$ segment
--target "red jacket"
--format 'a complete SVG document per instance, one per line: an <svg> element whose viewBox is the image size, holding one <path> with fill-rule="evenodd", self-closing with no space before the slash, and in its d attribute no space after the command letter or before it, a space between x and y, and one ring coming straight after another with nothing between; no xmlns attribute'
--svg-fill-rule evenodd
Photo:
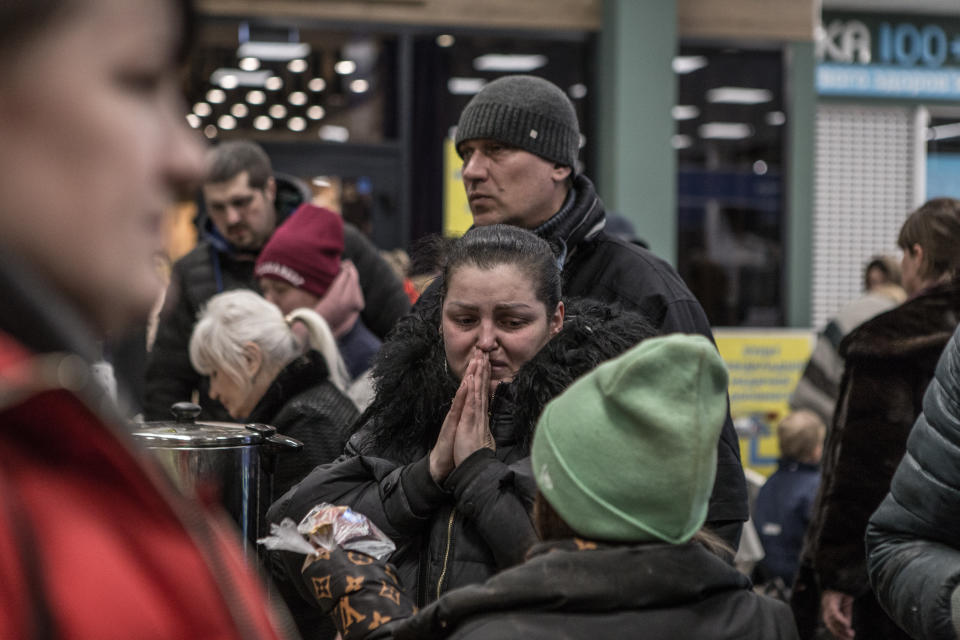
<svg viewBox="0 0 960 640"><path fill-rule="evenodd" d="M111 424L82 402L83 388L75 394L61 385L83 386L84 378L64 374L70 370L83 371L77 356L53 355L35 356L0 332L0 603L0 638L60 637L97 639L280 638L267 610L265 595L244 560L234 534L223 518L212 516L176 494L158 467L142 454L118 424Z"/></svg>

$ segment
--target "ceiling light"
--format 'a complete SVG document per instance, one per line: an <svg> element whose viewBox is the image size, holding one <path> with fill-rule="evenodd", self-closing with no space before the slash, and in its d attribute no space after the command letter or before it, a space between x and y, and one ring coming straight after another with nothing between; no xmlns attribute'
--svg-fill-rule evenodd
<svg viewBox="0 0 960 640"><path fill-rule="evenodd" d="M267 80L271 76L271 72L267 70L249 71L244 71L240 69L228 68L218 68L211 74L210 79L211 84L220 86L225 89L232 89L238 86L251 87L262 87Z"/></svg>
<svg viewBox="0 0 960 640"><path fill-rule="evenodd" d="M455 37L449 34L442 34L437 36L436 40L436 44L440 47L446 48L451 47L455 42Z"/></svg>
<svg viewBox="0 0 960 640"><path fill-rule="evenodd" d="M456 95L473 95L479 93L487 82L483 78L476 78L453 77L448 79L447 88L450 93Z"/></svg>
<svg viewBox="0 0 960 640"><path fill-rule="evenodd" d="M762 160L758 160L753 163L752 170L757 175L765 175L768 170L768 166L766 162Z"/></svg>
<svg viewBox="0 0 960 640"><path fill-rule="evenodd" d="M301 106L307 103L307 96L305 92L299 91L294 91L289 94L288 99L289 103L296 106Z"/></svg>
<svg viewBox="0 0 960 640"><path fill-rule="evenodd" d="M262 60L281 61L307 57L311 50L309 43L291 42L277 42L249 41L241 44L237 50L237 58L253 57Z"/></svg>
<svg viewBox="0 0 960 640"><path fill-rule="evenodd" d="M307 69L308 65L306 60L301 58L290 60L287 65L287 69L293 73L302 73Z"/></svg>
<svg viewBox="0 0 960 640"><path fill-rule="evenodd" d="M677 56L672 59L672 68L675 73L680 74L687 74L707 66L708 62L707 57L696 55L691 56Z"/></svg>
<svg viewBox="0 0 960 640"><path fill-rule="evenodd" d="M269 130L273 124L271 118L265 115L261 115L254 119L253 126L257 129L263 131Z"/></svg>
<svg viewBox="0 0 960 640"><path fill-rule="evenodd" d="M323 91L326 87L326 82L323 78L317 77L313 77L308 83L308 88L310 91L317 92Z"/></svg>
<svg viewBox="0 0 960 640"><path fill-rule="evenodd" d="M786 118L785 114L781 111L770 111L765 116L765 120L768 125L774 126L778 126L782 125L786 122Z"/></svg>
<svg viewBox="0 0 960 640"><path fill-rule="evenodd" d="M185 116L190 127L195 129L200 127L201 122L201 118L194 113L190 113Z"/></svg>
<svg viewBox="0 0 960 640"><path fill-rule="evenodd" d="M253 57L245 57L239 60L238 66L241 70L246 71L257 71L260 67L260 59Z"/></svg>
<svg viewBox="0 0 960 640"><path fill-rule="evenodd" d="M743 139L751 136L753 131L749 124L742 123L716 122L702 124L698 129L698 134L701 138L708 139L721 139L732 140Z"/></svg>
<svg viewBox="0 0 960 640"><path fill-rule="evenodd" d="M546 65L549 59L545 56L540 54L485 54L474 59L473 64L474 68L479 71L522 72L529 72L540 68Z"/></svg>
<svg viewBox="0 0 960 640"><path fill-rule="evenodd" d="M742 104L759 104L771 101L773 97L772 91L766 89L762 89L739 87L718 87L707 91L706 96L707 101L713 103Z"/></svg>
<svg viewBox="0 0 960 640"><path fill-rule="evenodd" d="M700 113L699 109L693 105L675 105L671 110L672 117L676 120L689 120L697 118Z"/></svg>
<svg viewBox="0 0 960 640"><path fill-rule="evenodd" d="M270 116L277 119L281 119L285 117L287 113L287 110L285 106L281 104L274 104L269 108L268 112Z"/></svg>
<svg viewBox="0 0 960 640"><path fill-rule="evenodd" d="M577 83L569 87L568 92L571 98L576 99L581 99L586 96L588 91L586 85L582 83Z"/></svg>
<svg viewBox="0 0 960 640"><path fill-rule="evenodd" d="M235 128L237 124L236 119L232 115L228 114L224 114L219 117L217 123L220 129L231 130Z"/></svg>
<svg viewBox="0 0 960 640"><path fill-rule="evenodd" d="M673 148L678 150L687 148L691 147L693 143L691 137L687 135L678 134L671 137L671 144Z"/></svg>
<svg viewBox="0 0 960 640"><path fill-rule="evenodd" d="M347 128L341 126L329 125L325 125L319 128L318 134L321 139L334 142L347 142L349 139L349 132Z"/></svg>
<svg viewBox="0 0 960 640"><path fill-rule="evenodd" d="M283 80L278 76L271 76L265 80L264 85L267 90L275 91L281 89L283 85Z"/></svg>
<svg viewBox="0 0 960 640"><path fill-rule="evenodd" d="M256 105L260 105L264 103L266 98L266 94L260 90L251 90L246 95L246 101L250 104Z"/></svg>
<svg viewBox="0 0 960 640"><path fill-rule="evenodd" d="M311 185L321 188L330 188L332 185L328 177L324 176L316 176L311 179Z"/></svg>
<svg viewBox="0 0 960 640"><path fill-rule="evenodd" d="M225 92L221 89L216 88L208 91L206 95L207 101L214 104L220 104L224 102L226 98Z"/></svg>
<svg viewBox="0 0 960 640"><path fill-rule="evenodd" d="M322 119L325 115L325 111L323 107L318 105L312 105L307 109L306 113L307 117L313 120L318 120Z"/></svg>
<svg viewBox="0 0 960 640"><path fill-rule="evenodd" d="M343 75L348 75L354 73L356 70L356 63L351 60L341 60L334 65L334 69L338 74Z"/></svg>
<svg viewBox="0 0 960 640"><path fill-rule="evenodd" d="M231 113L234 117L238 118L242 118L247 116L249 112L247 105L243 103L235 103L231 108Z"/></svg>
<svg viewBox="0 0 960 640"><path fill-rule="evenodd" d="M209 116L212 112L212 108L209 103L203 102L197 102L193 107L193 113L200 117L204 117Z"/></svg>
<svg viewBox="0 0 960 640"><path fill-rule="evenodd" d="M295 116L288 121L287 125L290 130L298 132L305 130L307 124L304 118L299 116Z"/></svg>
<svg viewBox="0 0 960 640"><path fill-rule="evenodd" d="M211 139L216 137L218 133L217 127L211 124L208 124L204 129L204 134L207 138Z"/></svg>
<svg viewBox="0 0 960 640"><path fill-rule="evenodd" d="M350 84L350 90L355 93L361 94L366 92L369 88L369 82L365 79L359 78L354 80Z"/></svg>

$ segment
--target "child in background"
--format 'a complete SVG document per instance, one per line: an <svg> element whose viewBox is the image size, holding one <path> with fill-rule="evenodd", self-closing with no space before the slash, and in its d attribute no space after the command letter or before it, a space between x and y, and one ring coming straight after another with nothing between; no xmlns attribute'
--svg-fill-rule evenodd
<svg viewBox="0 0 960 640"><path fill-rule="evenodd" d="M757 570L758 583L782 581L781 591L786 595L786 590L793 582L806 528L810 521L812 509L820 481L819 463L822 454L826 428L819 416L812 411L804 409L789 413L776 427L781 455L777 471L768 479L758 493L753 518L766 554Z"/></svg>

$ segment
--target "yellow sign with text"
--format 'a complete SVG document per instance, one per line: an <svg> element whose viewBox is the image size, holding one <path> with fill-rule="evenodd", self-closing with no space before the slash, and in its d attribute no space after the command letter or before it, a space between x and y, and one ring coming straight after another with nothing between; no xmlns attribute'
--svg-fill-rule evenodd
<svg viewBox="0 0 960 640"><path fill-rule="evenodd" d="M444 182L443 236L448 237L459 237L471 227L473 221L461 176L462 161L456 151L453 139L447 137L444 142Z"/></svg>
<svg viewBox="0 0 960 640"><path fill-rule="evenodd" d="M743 465L768 477L775 470L779 453L775 429L777 424L789 411L788 400L796 385L810 356L815 336L811 330L716 329L714 333L719 351L729 370L729 388L731 414L739 437Z"/></svg>

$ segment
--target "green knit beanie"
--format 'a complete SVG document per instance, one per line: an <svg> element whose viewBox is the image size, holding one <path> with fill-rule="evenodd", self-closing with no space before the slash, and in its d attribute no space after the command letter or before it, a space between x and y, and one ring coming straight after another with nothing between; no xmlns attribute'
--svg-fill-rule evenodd
<svg viewBox="0 0 960 640"><path fill-rule="evenodd" d="M458 124L455 141L458 152L461 142L474 139L492 139L527 151L553 162L576 169L580 138L577 116L572 103L561 89L545 79L526 75L513 75L499 78L487 84L468 104L463 111Z"/></svg>
<svg viewBox="0 0 960 640"><path fill-rule="evenodd" d="M560 517L578 534L590 539L625 542L660 541L686 543L699 529L705 520L717 466L717 443L727 412L727 371L713 344L704 336L675 334L645 340L621 356L602 365L570 386L565 392L547 405L538 423L531 454L538 488Z"/></svg>

